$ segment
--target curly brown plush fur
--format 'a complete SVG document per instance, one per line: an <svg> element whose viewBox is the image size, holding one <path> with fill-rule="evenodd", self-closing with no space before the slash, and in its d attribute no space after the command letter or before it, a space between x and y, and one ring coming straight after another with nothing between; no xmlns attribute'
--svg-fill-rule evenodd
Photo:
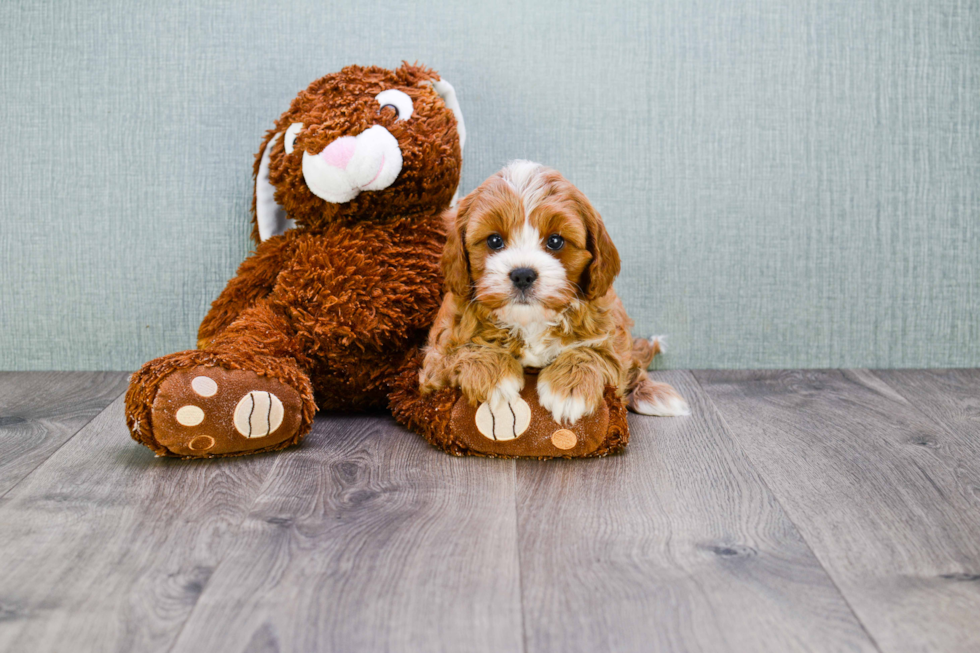
<svg viewBox="0 0 980 653"><path fill-rule="evenodd" d="M352 66L317 80L300 93L266 136L254 163L257 177L265 146L294 123L304 123L291 154L286 152L284 138L277 138L270 149L269 180L275 188L275 199L296 227L260 243L257 220L252 234L258 245L214 303L199 329L199 351L180 352L151 361L133 376L126 400L126 416L133 438L162 455L199 456L232 455L281 448L300 441L310 429L315 408L356 410L385 407L392 380L416 363L405 356L423 343L440 304L442 279L438 261L446 236L440 213L448 207L460 180L461 152L455 116L430 84L440 76L425 67L405 64L397 70ZM315 154L340 137L358 135L374 125L384 126L397 141L404 161L396 180L382 191L364 191L346 203L329 203L313 193L304 181L302 152ZM397 89L409 95L415 108L410 120L400 120L390 109L381 110L374 96L386 89ZM255 438L252 429L282 423L278 433Z"/></svg>

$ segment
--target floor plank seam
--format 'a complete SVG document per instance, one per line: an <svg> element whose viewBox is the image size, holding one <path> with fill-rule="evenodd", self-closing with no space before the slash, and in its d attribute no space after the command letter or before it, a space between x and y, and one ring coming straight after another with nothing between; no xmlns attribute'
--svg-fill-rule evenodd
<svg viewBox="0 0 980 653"><path fill-rule="evenodd" d="M817 554L812 545L784 505L779 496L759 469L755 462L732 434L732 430L720 407L715 403L709 391L704 387L698 374L691 370L691 375L701 390L705 399L710 402L723 426L725 435L751 466L760 481L769 492L780 509L796 530L798 535L813 557L817 561L843 601L875 649L881 653L885 653L877 641L871 633L847 596L843 591L824 561Z"/></svg>
<svg viewBox="0 0 980 653"><path fill-rule="evenodd" d="M101 410L94 415L82 425L73 433L54 449L53 449L49 455L39 462L26 474L18 480L6 490L0 494L0 499L2 499L9 493L30 477L68 443L72 441L76 436L90 424L113 406L118 399L127 391L123 390L117 395Z"/></svg>
<svg viewBox="0 0 980 653"><path fill-rule="evenodd" d="M921 409L917 403L898 387L889 382L883 377L877 373L877 370L867 369L870 374L883 383L905 400L906 404L925 419L935 426L943 431L948 436L953 438L960 437L957 433L950 430L950 428L943 422L934 418L930 415Z"/></svg>
<svg viewBox="0 0 980 653"><path fill-rule="evenodd" d="M196 598L193 606L187 615L171 646L167 649L168 653L173 653L183 633L186 629L199 605L201 599L205 594L212 580L218 573L220 569L232 552L233 547L229 546L227 550L212 570L206 581L202 585L201 589ZM242 519L235 526L235 531L240 531L243 524L252 513L259 500L268 488L276 470L285 456L282 452L271 452L263 455L277 455L276 461L270 466L262 485L255 495L247 510L243 511Z"/></svg>
<svg viewBox="0 0 980 653"><path fill-rule="evenodd" d="M512 461L513 469L514 495L514 515L516 552L518 572L519 600L522 640L522 652L527 653L528 649L526 620L525 609L523 568L521 541L521 534L519 514L518 478L517 478L519 462L517 460Z"/></svg>

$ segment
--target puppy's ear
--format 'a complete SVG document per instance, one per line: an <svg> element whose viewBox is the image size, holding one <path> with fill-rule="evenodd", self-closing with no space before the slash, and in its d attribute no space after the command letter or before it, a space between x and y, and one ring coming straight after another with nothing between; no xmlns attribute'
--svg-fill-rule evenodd
<svg viewBox="0 0 980 653"><path fill-rule="evenodd" d="M472 290L469 259L465 243L466 231L466 211L469 206L468 198L464 198L455 209L450 209L444 212L443 217L446 222L447 230L447 241L442 255L441 264L447 290L461 297L469 297Z"/></svg>
<svg viewBox="0 0 980 653"><path fill-rule="evenodd" d="M579 208L587 229L587 249L593 257L580 284L587 299L591 301L602 297L608 292L620 270L620 260L618 252L609 235L598 212L584 196L579 199Z"/></svg>

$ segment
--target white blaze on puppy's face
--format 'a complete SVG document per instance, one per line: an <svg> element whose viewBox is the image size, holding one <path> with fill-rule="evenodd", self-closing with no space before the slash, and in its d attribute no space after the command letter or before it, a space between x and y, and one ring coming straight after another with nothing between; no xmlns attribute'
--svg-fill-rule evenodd
<svg viewBox="0 0 980 653"><path fill-rule="evenodd" d="M553 171L528 161L514 161L484 185L468 208L466 240L476 298L490 308L506 314L505 322L525 324L543 319L550 319L575 299L578 291L578 281L591 256L586 248L586 229L577 207L563 191L569 184Z"/></svg>
<svg viewBox="0 0 980 653"><path fill-rule="evenodd" d="M502 249L492 253L487 257L483 276L477 284L478 296L482 290L497 296L509 296L512 303L528 305L557 300L566 295L568 282L565 269L559 260L545 251L544 238L535 227L526 220L518 231L508 236ZM530 269L536 274L536 279L525 292L521 292L514 284L510 276L512 272L519 269Z"/></svg>

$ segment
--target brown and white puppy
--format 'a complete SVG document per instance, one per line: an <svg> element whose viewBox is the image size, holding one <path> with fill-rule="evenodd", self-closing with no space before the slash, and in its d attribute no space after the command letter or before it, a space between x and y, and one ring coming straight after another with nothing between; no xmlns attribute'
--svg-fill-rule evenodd
<svg viewBox="0 0 980 653"><path fill-rule="evenodd" d="M471 402L509 403L517 397L524 384L523 367L541 368L536 382L539 401L557 422L574 423L600 406L605 385L615 386L634 411L650 415L674 416L690 414L687 402L669 385L652 381L644 371L660 348L659 340L633 340L629 332L633 324L611 285L620 269L620 259L601 219L586 197L556 171L530 161L514 161L462 200L454 212L449 212L449 235L442 262L448 292L431 331L420 380L423 393L449 386L458 386Z"/></svg>

